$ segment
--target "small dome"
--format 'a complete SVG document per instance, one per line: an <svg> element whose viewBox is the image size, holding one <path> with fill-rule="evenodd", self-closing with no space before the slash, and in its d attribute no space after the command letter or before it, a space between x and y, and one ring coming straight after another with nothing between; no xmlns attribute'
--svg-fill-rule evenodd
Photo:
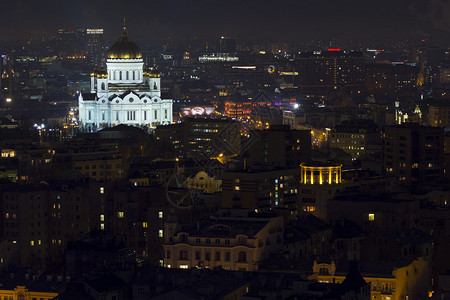
<svg viewBox="0 0 450 300"><path fill-rule="evenodd" d="M144 66L143 72L143 76L150 77L151 71L151 70L147 65L145 68Z"/></svg>
<svg viewBox="0 0 450 300"><path fill-rule="evenodd" d="M109 76L108 75L107 71L103 68L102 68L98 70L96 74L97 79L98 78L102 78L105 79Z"/></svg>
<svg viewBox="0 0 450 300"><path fill-rule="evenodd" d="M153 70L151 70L149 75L151 75L148 77L155 78L160 78L160 72L156 66L151 69Z"/></svg>
<svg viewBox="0 0 450 300"><path fill-rule="evenodd" d="M108 50L107 55L107 59L138 59L142 58L142 51L129 37L126 30L126 28L124 25L124 29L120 37L112 47Z"/></svg>
<svg viewBox="0 0 450 300"><path fill-rule="evenodd" d="M91 73L90 76L92 77L96 77L98 72L98 68L96 66Z"/></svg>

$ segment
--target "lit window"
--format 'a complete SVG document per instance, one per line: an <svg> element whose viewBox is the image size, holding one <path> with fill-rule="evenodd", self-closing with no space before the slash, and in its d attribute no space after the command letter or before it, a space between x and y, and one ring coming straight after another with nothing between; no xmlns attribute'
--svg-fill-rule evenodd
<svg viewBox="0 0 450 300"><path fill-rule="evenodd" d="M119 218L123 218L124 216L124 212L119 211L120 212L117 212L118 219Z"/></svg>
<svg viewBox="0 0 450 300"><path fill-rule="evenodd" d="M100 215L100 221L103 222L104 222L104 218L105 220L104 215Z"/></svg>
<svg viewBox="0 0 450 300"><path fill-rule="evenodd" d="M100 229L103 230L105 230L105 227L103 223L101 223Z"/></svg>
<svg viewBox="0 0 450 300"><path fill-rule="evenodd" d="M41 240L38 240L38 245L41 245Z"/></svg>
<svg viewBox="0 0 450 300"><path fill-rule="evenodd" d="M142 227L144 228L148 228L148 223L147 222L143 222Z"/></svg>
<svg viewBox="0 0 450 300"><path fill-rule="evenodd" d="M375 215L373 214L368 214L368 220L370 221L374 221L375 219Z"/></svg>
<svg viewBox="0 0 450 300"><path fill-rule="evenodd" d="M100 187L100 194L104 194L104 187Z"/></svg>
<svg viewBox="0 0 450 300"><path fill-rule="evenodd" d="M30 241L30 245L33 246L34 246L34 241Z"/></svg>
<svg viewBox="0 0 450 300"><path fill-rule="evenodd" d="M163 230L159 230L159 237L163 237Z"/></svg>
<svg viewBox="0 0 450 300"><path fill-rule="evenodd" d="M161 218L162 220L163 216L163 212L160 211L159 214L159 218Z"/></svg>
<svg viewBox="0 0 450 300"><path fill-rule="evenodd" d="M187 269L190 267L187 265L180 265L180 269ZM170 268L170 264L168 267Z"/></svg>
<svg viewBox="0 0 450 300"><path fill-rule="evenodd" d="M239 186L235 186L234 188L237 192L238 190L239 192L240 188Z"/></svg>

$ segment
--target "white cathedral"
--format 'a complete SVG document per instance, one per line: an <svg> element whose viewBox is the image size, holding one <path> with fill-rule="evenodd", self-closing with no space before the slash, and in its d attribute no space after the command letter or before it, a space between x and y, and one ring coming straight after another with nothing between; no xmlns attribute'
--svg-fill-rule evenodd
<svg viewBox="0 0 450 300"><path fill-rule="evenodd" d="M172 123L172 99L161 99L160 73L155 66L151 69L145 68L141 50L129 37L124 24L122 35L117 42L107 52L106 70L96 68L91 75L91 93L79 93L79 118L80 124L84 131L92 132L107 127L123 124L139 127L153 127Z"/></svg>

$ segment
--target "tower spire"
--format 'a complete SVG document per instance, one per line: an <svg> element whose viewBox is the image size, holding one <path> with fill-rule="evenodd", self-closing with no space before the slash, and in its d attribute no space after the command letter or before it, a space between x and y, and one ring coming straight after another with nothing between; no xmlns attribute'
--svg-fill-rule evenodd
<svg viewBox="0 0 450 300"><path fill-rule="evenodd" d="M127 18L123 17L123 29L125 32L126 28L126 19Z"/></svg>

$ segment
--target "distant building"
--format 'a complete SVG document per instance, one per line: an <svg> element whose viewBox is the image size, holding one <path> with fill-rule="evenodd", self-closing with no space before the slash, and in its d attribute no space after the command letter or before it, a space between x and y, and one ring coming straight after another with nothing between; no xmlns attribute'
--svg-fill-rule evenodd
<svg viewBox="0 0 450 300"><path fill-rule="evenodd" d="M301 176L298 208L299 212L303 212L307 214L312 214L323 220L327 220L327 201L333 198L337 190L341 189L342 181L341 175L342 173L342 165L311 163L309 164L302 164L300 171Z"/></svg>
<svg viewBox="0 0 450 300"><path fill-rule="evenodd" d="M332 91L342 86L347 89L356 93L365 91L365 59L361 52L353 52L347 53L338 49L328 49L327 51L311 52L302 52L296 60L298 64L299 82L298 84L300 88L312 91L325 90Z"/></svg>
<svg viewBox="0 0 450 300"><path fill-rule="evenodd" d="M391 232L414 228L419 217L419 201L404 196L391 193L374 193L374 190L369 191L362 193L357 190L353 193L348 192L337 195L332 199L328 199L326 208L328 221L337 221L347 219L357 224L367 232Z"/></svg>
<svg viewBox="0 0 450 300"><path fill-rule="evenodd" d="M170 268L177 268L188 269L194 267L202 268L206 267L210 268L220 266L226 270L233 270L254 271L258 269L258 264L272 254L277 253L283 248L283 234L284 226L282 217L255 217L223 217L205 222L184 226L168 220L165 225L164 236L164 266Z"/></svg>
<svg viewBox="0 0 450 300"><path fill-rule="evenodd" d="M310 130L296 130L292 129L287 125L272 125L269 129L253 131L249 134L255 138L249 145L247 150L243 153L245 165L244 167L249 169L256 168L263 166L278 167L297 167L303 162L309 161L311 156L311 134Z"/></svg>
<svg viewBox="0 0 450 300"><path fill-rule="evenodd" d="M3 212L1 230L3 238L0 247L0 257L4 266L15 267L34 268L40 270L61 265L63 261L63 253L68 241L80 239L93 228L89 221L89 199L80 186L65 186L42 183L38 186L12 186L3 192L1 208ZM12 252L17 256L11 256Z"/></svg>
<svg viewBox="0 0 450 300"><path fill-rule="evenodd" d="M235 53L236 51L236 39L231 37L226 36L222 36L219 41L219 52L222 53Z"/></svg>
<svg viewBox="0 0 450 300"><path fill-rule="evenodd" d="M377 95L389 95L406 96L415 95L417 91L418 80L420 68L416 66L413 66L402 63L390 63L388 64L382 63L376 64L368 64L366 67L366 76L367 92Z"/></svg>
<svg viewBox="0 0 450 300"><path fill-rule="evenodd" d="M205 193L210 193L221 192L222 188L221 189L222 181L222 180L209 176L206 172L202 171L200 171L194 176L187 179L187 187L191 189L197 189L201 190Z"/></svg>
<svg viewBox="0 0 450 300"><path fill-rule="evenodd" d="M216 119L212 118L200 118L186 117L182 123L173 124L168 126L158 126L155 131L155 135L158 140L168 145L167 149L173 147L175 156L205 158L207 159L217 157L221 154L227 156L231 156L240 154L241 137L240 130L240 122L225 118Z"/></svg>
<svg viewBox="0 0 450 300"><path fill-rule="evenodd" d="M227 208L237 208L256 209L260 211L267 211L277 207L282 208L287 208L292 211L296 211L296 207L299 178L299 168L291 168L289 169L261 170L235 171L224 172L222 178L222 207Z"/></svg>
<svg viewBox="0 0 450 300"><path fill-rule="evenodd" d="M367 152L369 146L375 147L379 141L379 136L376 125L372 121L366 120L353 120L351 121L345 121L331 130L329 134L330 148L338 148L352 155L352 158L356 158Z"/></svg>
<svg viewBox="0 0 450 300"><path fill-rule="evenodd" d="M428 126L437 127L450 127L450 104L448 103L436 103L434 104L430 104L429 108L428 109L428 117L427 124Z"/></svg>
<svg viewBox="0 0 450 300"><path fill-rule="evenodd" d="M99 129L120 124L124 124L142 127L155 127L161 124L172 124L172 100L166 99L161 99L160 73L155 66L152 70L145 68L141 50L129 37L125 25L122 34L118 41L107 52L107 69L95 69L91 75L91 93L80 93L79 100L79 118L82 128L87 131L95 131Z"/></svg>
<svg viewBox="0 0 450 300"><path fill-rule="evenodd" d="M56 276L52 274L45 274L33 272L30 270L21 273L19 269L14 272L11 272L7 274L3 274L0 278L2 285L0 288L0 299L37 299L48 300L57 298L59 295L57 287L65 283L69 278L61 276Z"/></svg>
<svg viewBox="0 0 450 300"><path fill-rule="evenodd" d="M366 282L370 284L370 291L371 299L391 300L398 299L424 299L428 297L430 266L429 261L421 257L414 260L378 261L360 261L359 264L361 274ZM345 275L350 266L349 262L345 261L322 263L315 261L314 263L313 270L318 282L329 283L344 283Z"/></svg>
<svg viewBox="0 0 450 300"><path fill-rule="evenodd" d="M383 137L383 170L388 174L396 176L398 180L405 184L436 184L443 174L444 166L444 134L442 128L427 127L410 123L402 125L385 127Z"/></svg>

